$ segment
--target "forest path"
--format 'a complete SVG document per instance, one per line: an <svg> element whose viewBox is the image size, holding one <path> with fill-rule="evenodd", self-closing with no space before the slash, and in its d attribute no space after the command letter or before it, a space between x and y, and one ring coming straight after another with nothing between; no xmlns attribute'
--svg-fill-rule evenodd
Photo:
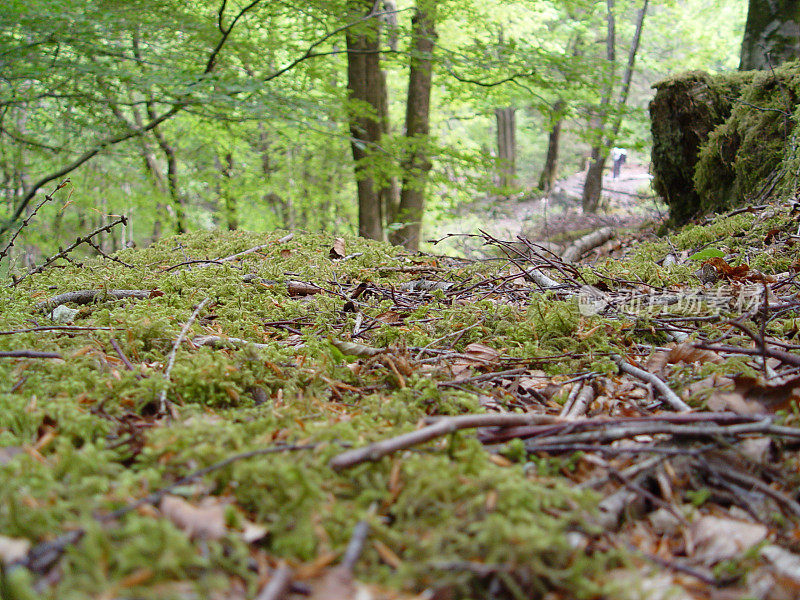
<svg viewBox="0 0 800 600"><path fill-rule="evenodd" d="M623 166L619 179L613 179L609 170L604 174L601 207L596 214L584 214L580 207L585 172L578 172L558 181L548 198L535 198L527 197L517 200L480 199L456 209L451 215L442 218L424 233L427 240L439 240L451 235L435 246L434 252L450 253L456 252L473 257L480 254L482 240L465 236L483 231L499 239L514 240L520 234L537 243L552 244L557 247L586 232L603 226L632 227L666 216L667 208L662 202L656 202L650 186L651 177L646 163L631 162Z"/></svg>

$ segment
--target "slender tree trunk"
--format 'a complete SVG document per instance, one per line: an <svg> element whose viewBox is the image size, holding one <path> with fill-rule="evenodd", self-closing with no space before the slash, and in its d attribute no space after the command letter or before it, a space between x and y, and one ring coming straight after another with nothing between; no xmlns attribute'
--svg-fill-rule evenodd
<svg viewBox="0 0 800 600"><path fill-rule="evenodd" d="M150 175L157 192L161 194L167 194L167 189L166 178L157 160L148 135L143 135L138 138L141 156L144 164L145 169ZM159 199L156 203L152 234L152 241L156 241L161 237L165 215L165 210L164 205ZM140 112L135 106L131 108L135 126L139 128L143 127L143 120Z"/></svg>
<svg viewBox="0 0 800 600"><path fill-rule="evenodd" d="M399 209L400 197L400 185L399 178L395 175L390 175L384 182L379 192L382 214L386 216L386 222L391 223L395 221ZM391 133L389 109L388 88L386 81L386 72L381 69L380 88L380 114L381 132L382 138L388 137Z"/></svg>
<svg viewBox="0 0 800 600"><path fill-rule="evenodd" d="M511 107L500 109L495 109L497 130L498 166L498 181L501 188L510 188L515 186L516 174L516 109Z"/></svg>
<svg viewBox="0 0 800 600"><path fill-rule="evenodd" d="M552 108L552 113L555 119L552 125L548 138L548 147L545 162L540 177L538 187L546 193L550 192L554 184L557 177L558 167L558 159L560 138L563 121L561 114L565 106L565 102L559 98L554 104Z"/></svg>
<svg viewBox="0 0 800 600"><path fill-rule="evenodd" d="M413 252L419 248L426 182L432 165L429 154L430 118L430 100L432 81L432 56L436 41L435 29L437 0L417 0L416 10L412 22L412 34L409 82L406 109L406 134L409 146L407 154L403 162L403 178L400 205L398 213L399 219L404 225L393 233L391 240L394 244L401 244Z"/></svg>
<svg viewBox="0 0 800 600"><path fill-rule="evenodd" d="M359 30L349 29L346 36L347 53L351 143L357 185L359 233L363 237L380 240L384 238L379 189L365 162L380 141L381 133L381 76L379 56L380 42L380 22L376 17L364 22ZM374 0L349 0L348 6L352 15L369 15L373 12Z"/></svg>
<svg viewBox="0 0 800 600"><path fill-rule="evenodd" d="M615 118L608 128L608 108L613 90L613 77L611 77L607 95L604 96L597 119L598 125L598 142L592 149L591 163L588 169L582 196L582 205L584 212L596 212L602 192L602 175L610 149L618 135L622 122L624 109L627 103L636 56L640 42L643 25L648 5L648 0L643 0L642 5L638 13L635 32L630 47L626 69L623 76L622 85ZM614 0L607 0L608 20L607 58L612 66L615 59L615 28L613 11L614 5Z"/></svg>
<svg viewBox="0 0 800 600"><path fill-rule="evenodd" d="M607 157L607 151L604 147L604 127L614 88L616 61L614 0L606 0L607 14L606 60L608 65L607 80L605 91L601 99L598 111L591 119L590 128L595 131L596 140L592 147L590 163L585 180L582 195L582 208L584 212L596 212L602 192L602 175Z"/></svg>
<svg viewBox="0 0 800 600"><path fill-rule="evenodd" d="M788 60L800 57L800 0L750 0L740 56L740 70L764 70L778 65Z"/></svg>
<svg viewBox="0 0 800 600"><path fill-rule="evenodd" d="M168 189L171 200L171 207L174 219L174 228L176 233L182 233L186 232L185 218L185 201L180 191L179 178L179 172L177 156L174 148L158 128L153 128L153 134L166 160L167 166L167 175Z"/></svg>
<svg viewBox="0 0 800 600"><path fill-rule="evenodd" d="M222 159L215 153L214 159L216 168L219 172L219 184L218 188L219 202L221 206L226 228L231 231L237 230L239 225L238 214L238 209L236 199L231 189L234 170L234 162L232 152L227 152Z"/></svg>

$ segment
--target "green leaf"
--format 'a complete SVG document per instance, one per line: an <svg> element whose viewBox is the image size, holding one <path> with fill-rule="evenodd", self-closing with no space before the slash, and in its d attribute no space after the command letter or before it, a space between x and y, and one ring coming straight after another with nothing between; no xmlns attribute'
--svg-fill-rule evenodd
<svg viewBox="0 0 800 600"><path fill-rule="evenodd" d="M716 248L709 247L702 250L690 256L688 260L700 261L707 260L715 257L724 258L725 253Z"/></svg>

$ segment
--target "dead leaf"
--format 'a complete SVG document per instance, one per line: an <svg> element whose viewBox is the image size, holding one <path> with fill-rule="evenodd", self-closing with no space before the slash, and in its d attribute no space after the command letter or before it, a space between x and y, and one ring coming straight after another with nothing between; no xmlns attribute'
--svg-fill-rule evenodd
<svg viewBox="0 0 800 600"><path fill-rule="evenodd" d="M718 363L722 360L718 354L712 351L696 348L691 342L687 342L676 345L669 350L655 352L648 360L645 369L652 373L665 374L665 367L669 364L677 364L681 363L690 364L696 363L703 364L707 362Z"/></svg>
<svg viewBox="0 0 800 600"><path fill-rule="evenodd" d="M345 244L345 240L341 237L337 237L334 242L333 246L330 251L329 255L332 260L341 259L346 256Z"/></svg>
<svg viewBox="0 0 800 600"><path fill-rule="evenodd" d="M299 281L289 281L287 284L287 291L290 296L304 296L317 294L325 291L313 284Z"/></svg>
<svg viewBox="0 0 800 600"><path fill-rule="evenodd" d="M401 313L393 310L389 310L377 315L375 319L384 323L392 325L399 324L407 317L407 313Z"/></svg>
<svg viewBox="0 0 800 600"><path fill-rule="evenodd" d="M793 402L800 401L800 376L790 376L770 379L765 381L762 376L756 377L739 376L733 378L734 386L732 391L715 392L708 400L709 409L718 411L725 410L730 410L739 414L758 414L771 413L790 408Z"/></svg>
<svg viewBox="0 0 800 600"><path fill-rule="evenodd" d="M331 344L346 355L361 357L369 357L376 356L386 351L386 348L376 348L357 343L337 340L331 340Z"/></svg>
<svg viewBox="0 0 800 600"><path fill-rule="evenodd" d="M465 349L465 353L480 361L490 362L495 360L500 356L500 352L495 349L479 343L470 343Z"/></svg>
<svg viewBox="0 0 800 600"><path fill-rule="evenodd" d="M311 596L311 600L351 600L355 598L357 592L352 575L349 570L340 566L329 570L322 578L319 582L315 584Z"/></svg>
<svg viewBox="0 0 800 600"><path fill-rule="evenodd" d="M707 566L711 566L725 560L733 558L765 540L768 532L767 528L760 524L711 516L704 516L692 523L690 529L696 550L695 557L703 562Z"/></svg>
<svg viewBox="0 0 800 600"><path fill-rule="evenodd" d="M214 540L222 538L226 534L224 507L217 499L208 498L205 506L195 506L177 496L166 495L160 502L159 511L192 539L199 539Z"/></svg>
<svg viewBox="0 0 800 600"><path fill-rule="evenodd" d="M267 527L244 519L240 536L247 543L252 543L262 539L267 535L268 531Z"/></svg>

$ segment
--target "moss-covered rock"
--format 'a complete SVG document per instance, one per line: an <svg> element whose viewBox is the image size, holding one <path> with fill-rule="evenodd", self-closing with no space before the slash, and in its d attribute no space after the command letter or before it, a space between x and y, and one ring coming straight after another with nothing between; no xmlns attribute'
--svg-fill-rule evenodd
<svg viewBox="0 0 800 600"><path fill-rule="evenodd" d="M733 110L733 100L741 93L741 89L752 80L753 73L741 73L725 76L715 76L699 71L693 71L666 79L654 85L657 92L650 104L653 142L652 157L654 190L669 204L672 222L681 225L700 212L701 203L693 178L701 147L706 143L712 131L724 123Z"/></svg>
<svg viewBox="0 0 800 600"><path fill-rule="evenodd" d="M769 71L755 71L714 76L695 71L676 76L656 84L657 93L650 105L653 140L652 160L654 176L653 187L670 205L672 224L682 224L699 215L723 211L750 203L758 203L795 192L800 174L800 159L793 131L800 97L800 63L795 61Z"/></svg>
<svg viewBox="0 0 800 600"><path fill-rule="evenodd" d="M745 86L728 119L710 134L700 153L694 177L703 212L720 211L754 200L769 198L780 187L776 185L783 176L781 169L795 122L792 114L800 97L800 62L791 62L774 71L756 72L750 84Z"/></svg>

